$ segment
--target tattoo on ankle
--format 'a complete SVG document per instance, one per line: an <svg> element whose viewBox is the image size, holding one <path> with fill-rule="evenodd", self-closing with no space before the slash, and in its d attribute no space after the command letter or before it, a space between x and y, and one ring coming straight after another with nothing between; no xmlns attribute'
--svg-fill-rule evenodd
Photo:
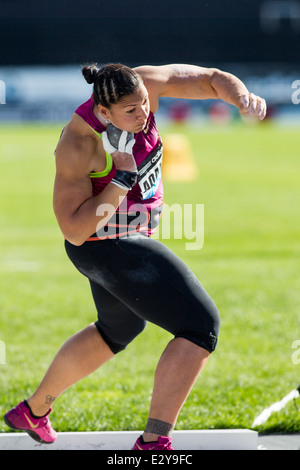
<svg viewBox="0 0 300 470"><path fill-rule="evenodd" d="M50 395L46 395L45 399L45 403L48 405L50 405L55 401L56 397Z"/></svg>
<svg viewBox="0 0 300 470"><path fill-rule="evenodd" d="M149 417L146 425L145 432L153 434L156 434L160 436L165 436L170 437L174 428L175 427L171 424L157 419L150 418Z"/></svg>

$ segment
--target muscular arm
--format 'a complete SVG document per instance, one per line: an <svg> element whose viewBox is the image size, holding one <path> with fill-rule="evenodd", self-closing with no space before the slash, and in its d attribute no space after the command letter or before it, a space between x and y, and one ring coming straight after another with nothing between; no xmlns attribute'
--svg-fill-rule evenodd
<svg viewBox="0 0 300 470"><path fill-rule="evenodd" d="M160 97L166 97L203 100L206 99L220 99L237 107L243 115L253 114L262 119L266 116L266 105L264 100L249 92L245 85L240 79L233 75L215 68L206 68L193 65L179 64L171 64L162 66L142 66L135 69L142 77L149 92L149 96L152 103L152 108L158 108L158 101Z"/></svg>
<svg viewBox="0 0 300 470"><path fill-rule="evenodd" d="M106 224L107 219L112 216L128 192L120 188L113 184L108 184L102 192L97 196L93 198L92 191L92 187L89 175L91 170L89 156L93 150L93 143L92 139L80 136L67 130L58 145L56 151L56 175L54 187L53 207L60 228L65 238L71 243L75 245L81 245L90 236Z"/></svg>

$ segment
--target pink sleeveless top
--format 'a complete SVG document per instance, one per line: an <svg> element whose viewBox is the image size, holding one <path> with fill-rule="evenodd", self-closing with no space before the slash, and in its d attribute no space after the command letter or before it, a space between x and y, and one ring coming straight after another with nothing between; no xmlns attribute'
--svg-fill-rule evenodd
<svg viewBox="0 0 300 470"><path fill-rule="evenodd" d="M118 209L116 215L117 219L124 214L129 214L130 218L124 224L124 217L119 224L119 220L115 220L107 226L118 227L125 225L128 234L128 227L130 224L130 231L139 231L149 235L153 234L158 224L163 205L163 186L161 177L162 155L162 143L156 125L154 115L150 112L145 129L135 135L135 144L133 148L133 155L136 162L139 175L137 184L130 190ZM93 190L93 196L98 195L112 179L115 176L116 170L111 158L107 153L107 164L106 168L103 172L90 174ZM106 129L93 113L93 108L94 102L92 97L76 109L75 113L81 117L96 133L102 139L101 135ZM97 231L97 235L93 236L89 240L108 238L108 236L101 237ZM135 230L135 225L134 220L138 222L143 221ZM139 215L142 211L144 214L144 218ZM136 219L137 215L141 219Z"/></svg>

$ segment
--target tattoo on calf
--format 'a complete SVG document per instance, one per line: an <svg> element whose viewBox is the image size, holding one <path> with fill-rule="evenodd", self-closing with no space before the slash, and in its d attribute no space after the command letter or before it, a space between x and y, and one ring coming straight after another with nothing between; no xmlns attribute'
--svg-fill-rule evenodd
<svg viewBox="0 0 300 470"><path fill-rule="evenodd" d="M166 436L170 437L174 428L175 427L171 424L157 419L150 418L149 417L146 425L145 432L153 434L156 434L160 436Z"/></svg>
<svg viewBox="0 0 300 470"><path fill-rule="evenodd" d="M53 405L51 404L55 401L56 397L50 395L46 395L45 399L45 403L48 405Z"/></svg>

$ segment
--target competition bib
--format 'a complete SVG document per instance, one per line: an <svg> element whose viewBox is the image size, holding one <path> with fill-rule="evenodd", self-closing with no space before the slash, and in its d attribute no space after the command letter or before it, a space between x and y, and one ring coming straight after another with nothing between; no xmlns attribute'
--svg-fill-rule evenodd
<svg viewBox="0 0 300 470"><path fill-rule="evenodd" d="M156 149L150 154L146 158L138 167L138 179L137 181L141 191L143 200L148 199L155 195L161 179L162 160L163 152L163 147L161 142Z"/></svg>

